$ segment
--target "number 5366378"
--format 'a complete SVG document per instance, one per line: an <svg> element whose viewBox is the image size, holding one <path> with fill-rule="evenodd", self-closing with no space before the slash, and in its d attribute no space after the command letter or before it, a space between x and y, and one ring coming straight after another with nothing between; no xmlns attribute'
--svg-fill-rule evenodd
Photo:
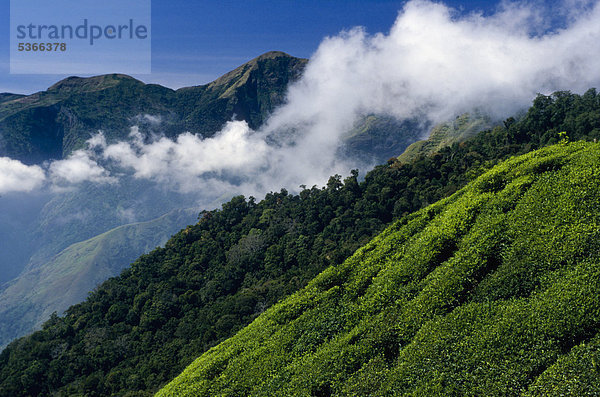
<svg viewBox="0 0 600 397"><path fill-rule="evenodd" d="M66 43L57 43L59 42L51 43L38 43L20 42L17 47L18 51L24 51L28 52L32 51L36 52L51 51L66 51Z"/></svg>

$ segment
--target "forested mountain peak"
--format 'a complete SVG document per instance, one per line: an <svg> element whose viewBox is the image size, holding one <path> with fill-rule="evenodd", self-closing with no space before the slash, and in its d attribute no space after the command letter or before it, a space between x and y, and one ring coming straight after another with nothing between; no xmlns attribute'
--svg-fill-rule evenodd
<svg viewBox="0 0 600 397"><path fill-rule="evenodd" d="M49 87L47 91L57 91L61 93L69 93L71 94L81 92L96 91L112 87L123 82L129 82L141 85L145 84L144 83L130 76L122 74L105 74L86 78L75 76L68 77L60 81Z"/></svg>
<svg viewBox="0 0 600 397"><path fill-rule="evenodd" d="M177 90L178 101L185 116L196 129L203 130L210 128L215 124L215 119L222 120L221 114L231 116L235 114L237 119L246 120L251 128L258 128L276 106L283 103L286 90L289 84L300 77L308 61L307 59L296 58L280 51L272 51L257 57L222 76L213 82L203 86L189 87Z"/></svg>
<svg viewBox="0 0 600 397"><path fill-rule="evenodd" d="M233 89L238 88L249 81L253 77L272 81L274 83L290 77L297 78L300 74L308 61L307 59L297 58L291 56L283 52L277 51L272 51L261 55L244 64L232 71L225 74L207 86L207 90L221 90L223 96L229 96L233 94ZM285 70L285 73L280 73Z"/></svg>

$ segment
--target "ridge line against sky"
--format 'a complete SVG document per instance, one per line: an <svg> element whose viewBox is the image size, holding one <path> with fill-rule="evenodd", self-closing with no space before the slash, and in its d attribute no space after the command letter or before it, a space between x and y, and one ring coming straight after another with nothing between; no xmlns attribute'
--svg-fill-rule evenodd
<svg viewBox="0 0 600 397"><path fill-rule="evenodd" d="M146 83L156 83L172 88L204 84L212 80L263 53L274 50L283 51L293 56L307 58L311 56L325 37L337 35L341 31L362 25L369 34L387 33L406 1L390 0L373 0L368 2L355 0L301 0L289 1L269 0L247 1L213 1L189 2L182 0L152 0L152 75L133 75ZM0 92L28 94L44 90L68 75L9 75L9 0L4 0L0 5L0 15L4 28L0 30ZM443 2L461 14L476 12L491 13L497 9L499 2L486 0L469 1L452 0Z"/></svg>

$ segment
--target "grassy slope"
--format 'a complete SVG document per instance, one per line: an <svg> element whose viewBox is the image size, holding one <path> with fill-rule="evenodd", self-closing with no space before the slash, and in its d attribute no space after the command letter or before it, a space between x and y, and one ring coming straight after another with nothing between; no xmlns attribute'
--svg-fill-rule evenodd
<svg viewBox="0 0 600 397"><path fill-rule="evenodd" d="M459 116L453 121L440 124L436 126L432 129L429 137L425 140L420 140L409 145L403 153L397 159L404 163L408 163L415 160L420 156L426 156L437 152L444 147L450 146L454 143L463 141L490 127L492 123L489 118L480 114L470 114L466 113Z"/></svg>
<svg viewBox="0 0 600 397"><path fill-rule="evenodd" d="M598 332L600 328L600 246L600 147L595 144L578 143L554 146L507 161L489 171L452 196L400 220L341 265L327 269L302 290L268 310L241 332L204 354L161 391L158 396L253 395L558 395L562 392L573 395L600 390L598 371Z"/></svg>
<svg viewBox="0 0 600 397"><path fill-rule="evenodd" d="M45 263L72 244L86 240L125 224L148 221L159 217L175 209L194 206L195 201L194 197L157 188L153 182L123 177L120 184L96 184L91 182L80 184L78 188L53 195L44 206L31 230L31 239L35 242L25 272Z"/></svg>
<svg viewBox="0 0 600 397"><path fill-rule="evenodd" d="M178 233L166 246L140 258L118 277L107 280L83 302L70 308L64 317L52 317L39 332L12 342L0 355L0 396L55 395L149 395L174 377L208 348L232 335L255 318L267 307L304 286L321 271L334 264L339 264L391 220L414 211L451 194L500 160L555 142L559 131L568 131L571 138L590 140L600 136L597 117L600 97L593 88L581 96L562 92L538 97L523 119L484 132L471 139L409 164L391 161L372 170L359 186L354 177L344 181L331 177L326 189L306 189L296 196L285 193L269 194L259 203L237 197L224 205L222 210L204 213L201 222Z"/></svg>
<svg viewBox="0 0 600 397"><path fill-rule="evenodd" d="M396 156L400 153L404 152L407 147L422 137L425 131L428 131L429 126L420 125L417 121L413 120L399 121L392 117L381 115L367 115L359 120L351 131L347 135L343 137L344 143L344 155L354 158L359 158L365 161L371 161L376 158L376 162L380 162Z"/></svg>
<svg viewBox="0 0 600 397"><path fill-rule="evenodd" d="M87 240L71 245L47 262L32 269L3 286L0 292L0 346L4 346L13 339L40 326L54 311L61 312L70 306L85 299L89 291L108 278L118 273L136 258L160 245L164 244L172 234L179 230L182 225L192 223L196 217L197 210L174 210L156 219L145 222L140 222L121 226Z"/></svg>

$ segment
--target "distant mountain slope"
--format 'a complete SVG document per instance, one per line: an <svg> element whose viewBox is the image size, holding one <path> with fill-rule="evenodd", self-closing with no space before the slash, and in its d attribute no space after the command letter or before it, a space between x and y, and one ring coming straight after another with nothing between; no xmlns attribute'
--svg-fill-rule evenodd
<svg viewBox="0 0 600 397"><path fill-rule="evenodd" d="M251 128L258 128L275 108L284 103L286 91L290 83L299 79L308 61L273 50L258 57L225 74L209 84L172 90L155 84L147 84L128 76L120 74L103 75L86 78L70 77L54 84L48 90L29 95L0 94L0 156L7 156L29 163L39 163L45 160L63 158L76 149L83 147L87 139L101 129L109 140L126 140L131 125L137 125L145 135L159 134L174 137L187 130L208 137L220 130L225 123L233 118L247 121ZM345 155L376 163L397 155L422 136L429 126L420 125L418 120L399 121L385 115L368 115L358 120L356 125L343 139ZM153 119L143 117L149 114Z"/></svg>
<svg viewBox="0 0 600 397"><path fill-rule="evenodd" d="M86 78L70 77L57 83L45 91L26 96L3 94L0 98L0 156L8 156L29 163L36 163L53 158L63 158L75 149L80 148L91 135L101 129L109 139L126 139L128 132L128 127L139 122L135 117L145 115L160 116L162 122L160 132L172 137L188 130L208 137L220 129L224 123L236 115L237 119L244 119L253 127L260 125L267 114L283 101L283 95L288 84L299 77L308 60L292 57L282 52L269 52L254 59L210 84L174 90L154 84L147 84L125 75L115 74Z"/></svg>
<svg viewBox="0 0 600 397"><path fill-rule="evenodd" d="M237 119L246 120L251 128L258 128L277 105L281 105L285 99L284 95L289 84L299 78L309 60L292 57L282 52L272 51L258 57L232 71L227 73L208 85L178 89L175 98L177 113L183 115L184 125L193 132L198 132L207 136L220 129L223 124L235 115Z"/></svg>
<svg viewBox="0 0 600 397"><path fill-rule="evenodd" d="M296 294L269 309L243 331L204 354L157 396L275 395L439 395L451 396L562 395L564 391L599 392L600 380L592 357L597 357L600 328L600 145L576 143L551 147L509 160L489 171L452 196L398 221L341 265L327 269Z"/></svg>
<svg viewBox="0 0 600 397"><path fill-rule="evenodd" d="M29 332L48 319L53 312L61 313L70 306L85 299L89 291L111 276L117 274L137 257L165 243L169 237L184 225L194 223L197 216L197 210L174 210L154 220L121 226L85 241L71 245L46 263L36 266L5 285L0 286L0 348L15 338Z"/></svg>
<svg viewBox="0 0 600 397"><path fill-rule="evenodd" d="M196 199L194 195L167 191L151 182L123 176L119 184L106 184L82 183L77 188L53 195L43 207L33 228L29 231L30 237L35 243L35 250L31 253L26 266L27 270L47 261L72 244L86 240L122 225L155 219L175 209L191 207L195 205Z"/></svg>
<svg viewBox="0 0 600 397"><path fill-rule="evenodd" d="M33 194L25 197L20 196L16 197L4 195L0 198L0 253L0 286L4 283L18 276L29 259L32 249L36 242L31 237L31 228L37 221L39 213L49 198L45 195L37 195Z"/></svg>
<svg viewBox="0 0 600 397"><path fill-rule="evenodd" d="M371 161L375 163L383 162L390 158L395 157L409 146L419 139L423 137L424 132L428 130L428 125L421 125L416 119L400 121L391 116L379 115L369 115L358 120L353 129L344 137L343 155L353 158L357 158L367 162Z"/></svg>
<svg viewBox="0 0 600 397"><path fill-rule="evenodd" d="M438 151L442 148L465 140L488 128L492 127L492 123L489 117L479 114L464 114L459 116L453 121L443 123L433 127L427 140L422 140L412 143L406 149L398 158L402 162L406 163L414 160L420 156L425 156L430 155Z"/></svg>
<svg viewBox="0 0 600 397"><path fill-rule="evenodd" d="M102 128L109 137L127 136L127 127L132 124L130 119L139 114L160 114L168 112L169 98L174 92L167 88L154 85L147 85L128 76L115 74L86 78L70 77L54 85L45 91L0 103L0 135L2 142L0 149L0 155L7 156L29 163L37 163L50 159L62 158L75 149L81 147L88 138Z"/></svg>
<svg viewBox="0 0 600 397"><path fill-rule="evenodd" d="M17 99L24 96L24 95L19 94L5 93L0 93L0 103Z"/></svg>

